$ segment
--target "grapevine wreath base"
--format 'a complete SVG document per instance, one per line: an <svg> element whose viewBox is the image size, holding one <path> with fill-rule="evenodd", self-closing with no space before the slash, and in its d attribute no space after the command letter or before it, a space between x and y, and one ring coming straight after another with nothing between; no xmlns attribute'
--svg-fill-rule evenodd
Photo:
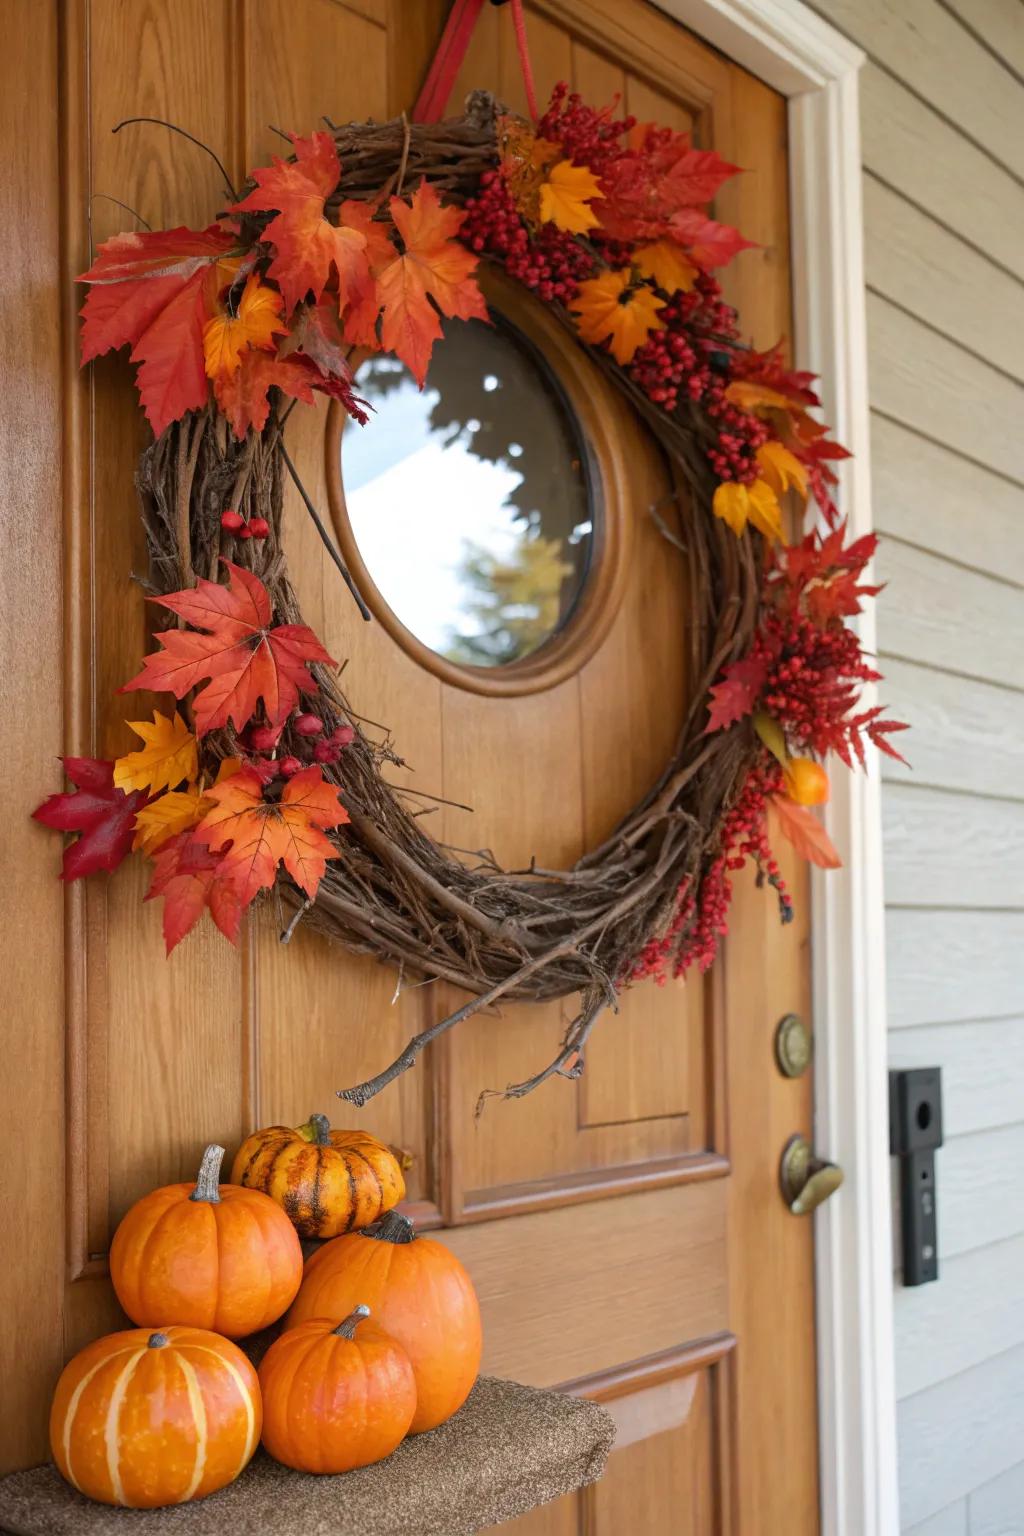
<svg viewBox="0 0 1024 1536"><path fill-rule="evenodd" d="M876 709L854 714L859 685L874 678L842 616L857 613L873 539L844 548L825 460L843 455L808 413L810 376L785 372L778 355L748 352L709 274L746 243L697 208L735 168L667 130L641 130L558 92L538 125L506 115L486 93L474 93L462 118L434 124L351 124L295 142L294 159L256 173L247 196L204 235L182 230L110 241L88 275L84 357L135 338L127 324L151 276L174 289L201 261L235 273L211 299L203 338L252 324L232 358L200 361L197 404L153 405L151 333L136 343L140 390L156 434L136 475L150 552L150 594L201 629L201 601L226 606L225 587L195 589L197 581L222 582L227 559L232 587L267 591L274 625L302 624L281 547L284 476L298 479L284 444L285 394L310 400L309 380L361 416L344 357L355 341L338 263L339 296L285 266L284 181L308 175L322 202L312 233L319 242L376 240L392 264L414 259L413 219L431 217L444 232L439 260L460 263L461 284L427 288L447 315L486 314L471 275L476 258L495 261L533 290L646 422L663 449L677 481L676 511L651 509L683 560L689 589L692 697L670 762L612 835L568 870L502 870L483 852L471 867L433 839L382 770L397 760L389 740L375 741L350 708L315 636L297 667L300 693L314 700L324 746L307 773L273 780L281 765L310 763L309 716L301 705L238 719L191 704L196 739L187 793L198 819L224 759L248 767L258 815L287 819L291 787L313 780L327 869L302 889L278 870L275 890L296 909L283 939L301 919L357 953L374 954L407 975L453 983L471 999L416 1038L379 1076L340 1093L361 1105L413 1063L427 1043L468 1015L501 1001L579 997L579 1009L553 1062L506 1093L520 1096L554 1073L577 1076L593 1023L629 980L710 965L725 920L730 871L752 857L788 919L793 910L766 839L765 804L775 802L792 841L818 863L838 863L808 805L828 791L820 765L788 748L863 760L862 736L891 752ZM777 494L811 487L829 527L786 549ZM141 830L154 780L118 776L124 759L113 765L74 759L107 797L133 785ZM82 777L78 794L51 797L39 819L90 834ZM360 344L391 347L384 278ZM650 205L633 211L638 237L623 234L622 213L637 184L637 168L650 175ZM189 688L156 680L166 649L130 685L189 695ZM330 300L336 347L307 339ZM87 872L85 837L65 854L65 878ZM274 368L253 410L238 380ZM218 852L210 818L191 834L208 861ZM544 279L542 255L557 246L564 283ZM708 330L683 330L691 298ZM169 893L159 851L152 895ZM602 330L600 304L612 285L611 318ZM409 364L422 379L430 343ZM131 845L128 795L120 855ZM314 506L302 496L340 567ZM659 206L673 187L680 209Z"/></svg>

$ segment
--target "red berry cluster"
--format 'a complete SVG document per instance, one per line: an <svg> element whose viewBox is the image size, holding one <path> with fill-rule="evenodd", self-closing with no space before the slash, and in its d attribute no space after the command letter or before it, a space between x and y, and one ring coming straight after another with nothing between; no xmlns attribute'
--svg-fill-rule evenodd
<svg viewBox="0 0 1024 1536"><path fill-rule="evenodd" d="M585 165L599 176L609 162L620 158L623 151L621 141L623 135L636 126L636 119L630 115L616 121L611 114L616 103L598 110L584 102L578 93L570 91L564 80L555 86L548 108L539 121L537 130L540 137L560 145L566 157L578 165Z"/></svg>
<svg viewBox="0 0 1024 1536"><path fill-rule="evenodd" d="M488 170L481 178L479 194L466 202L466 217L459 237L476 253L486 252L502 259L510 275L538 294L546 302L559 301L566 305L576 296L579 282L595 271L595 259L571 234L560 230L552 224L545 225L532 235L522 219L500 172Z"/></svg>
<svg viewBox="0 0 1024 1536"><path fill-rule="evenodd" d="M262 540L268 537L271 531L269 522L262 516L250 517L247 521L236 509L227 509L221 515L220 522L223 529L241 540L255 539Z"/></svg>
<svg viewBox="0 0 1024 1536"><path fill-rule="evenodd" d="M800 614L788 615L767 611L754 641L751 656L766 661L767 675L762 697L763 705L782 726L789 742L822 758L834 750L849 767L853 755L862 756L858 736L862 720L852 712L862 684L879 680L880 674L865 662L856 633L839 621L823 626Z"/></svg>
<svg viewBox="0 0 1024 1536"><path fill-rule="evenodd" d="M294 750L280 758L274 757L285 729L284 725L277 726L261 725L249 727L243 742L251 751L260 755L262 761L249 761L267 779L278 776L290 778L313 762L322 765L338 762L343 749L354 741L356 733L351 725L340 725L324 737L324 720L311 712L304 712L293 717L289 723L295 749L309 752L307 761Z"/></svg>
<svg viewBox="0 0 1024 1536"><path fill-rule="evenodd" d="M764 762L752 770L735 802L723 819L720 851L704 873L695 901L685 880L679 888L676 911L667 932L647 943L631 974L632 981L652 977L663 986L669 973L681 978L695 963L702 973L708 970L716 957L720 940L728 931L728 913L732 897L732 875L752 859L757 865L759 883L768 882L777 893L782 923L793 920L793 904L766 836L767 801L782 790L782 769L766 753Z"/></svg>

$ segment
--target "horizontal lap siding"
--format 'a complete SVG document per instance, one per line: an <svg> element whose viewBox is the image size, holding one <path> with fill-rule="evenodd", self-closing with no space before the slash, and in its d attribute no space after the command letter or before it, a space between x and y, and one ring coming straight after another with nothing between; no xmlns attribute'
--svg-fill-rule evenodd
<svg viewBox="0 0 1024 1536"><path fill-rule="evenodd" d="M884 700L914 728L901 740L912 767L883 762L890 1054L893 1066L943 1066L947 1143L937 1157L940 1280L929 1287L898 1288L895 1300L902 1527L906 1536L1024 1536L1024 1074L1024 346L1024 9L1017 0L811 0L817 9L869 55L861 81L865 237L875 521L882 536L878 622Z"/></svg>

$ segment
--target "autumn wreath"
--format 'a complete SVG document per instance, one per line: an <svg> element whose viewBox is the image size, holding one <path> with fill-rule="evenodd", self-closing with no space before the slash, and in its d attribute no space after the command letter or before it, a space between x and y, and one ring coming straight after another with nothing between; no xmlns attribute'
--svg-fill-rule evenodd
<svg viewBox="0 0 1024 1536"><path fill-rule="evenodd" d="M788 919L792 910L768 837L781 834L818 865L839 862L811 806L828 797L824 756L863 762L865 740L895 755L878 708L858 709L859 685L876 677L847 621L874 589L861 581L875 540L846 544L832 495L832 462L845 454L814 416L813 376L787 370L780 353L749 350L712 274L748 244L706 208L734 167L677 132L596 110L560 85L536 124L506 113L480 92L456 121L350 125L292 140L292 155L257 171L208 229L120 234L103 244L84 281L82 360L128 345L154 438L136 475L151 558L151 598L172 621L126 688L173 695L181 707L132 724L144 745L116 761L66 759L74 791L49 797L37 819L80 836L64 851L64 879L115 868L133 847L154 861L149 897L161 897L168 952L208 913L230 941L258 894L274 887L300 917L352 949L464 988L470 1000L410 1043L394 1064L341 1096L361 1104L412 1063L428 1041L486 1004L579 995L579 1010L553 1063L507 1092L518 1095L555 1072L576 1076L593 1021L629 982L709 967L726 926L732 872L752 859ZM331 658L303 620L286 572L281 528L284 476L296 474L283 437L292 406L326 392L360 423L367 420L348 361L353 348L393 352L422 383L442 321L489 318L474 274L480 261L498 264L556 316L647 422L680 476L679 530L694 612L691 699L671 762L610 838L564 872L468 866L435 842L380 770L392 751L350 712ZM817 502L818 526L795 544L784 543L782 501Z"/></svg>

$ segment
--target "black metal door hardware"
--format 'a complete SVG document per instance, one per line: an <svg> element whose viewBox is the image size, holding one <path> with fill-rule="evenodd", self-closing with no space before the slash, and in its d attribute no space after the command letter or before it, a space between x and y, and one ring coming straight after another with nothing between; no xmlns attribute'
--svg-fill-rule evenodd
<svg viewBox="0 0 1024 1536"><path fill-rule="evenodd" d="M932 1067L890 1072L890 1150L900 1163L900 1202L903 1272L904 1285L915 1286L938 1279L937 1240L937 1193L934 1153L943 1143L942 1116L941 1068Z"/></svg>

